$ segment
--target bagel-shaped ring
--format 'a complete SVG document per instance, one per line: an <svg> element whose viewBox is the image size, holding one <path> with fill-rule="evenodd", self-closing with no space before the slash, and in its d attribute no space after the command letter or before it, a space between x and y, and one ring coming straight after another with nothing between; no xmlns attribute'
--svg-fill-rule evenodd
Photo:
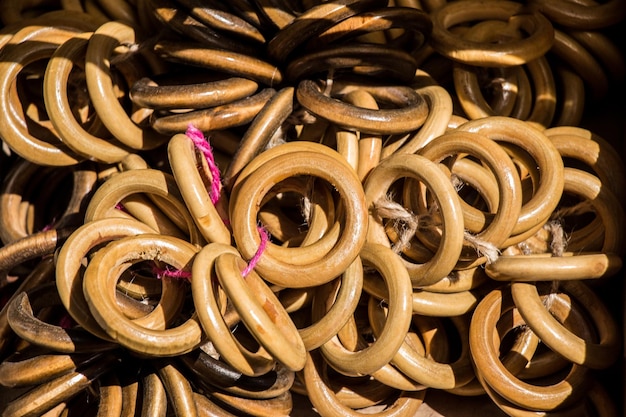
<svg viewBox="0 0 626 417"><path fill-rule="evenodd" d="M429 388L442 389L452 389L469 383L474 377L469 346L469 320L468 315L457 316L452 319L460 337L461 350L456 360L451 363L440 363L429 356L419 353L414 349L405 340L398 350L391 363L411 379ZM374 310L374 314L370 313L370 321L375 335L378 335L385 320L385 314L381 307Z"/></svg>
<svg viewBox="0 0 626 417"><path fill-rule="evenodd" d="M374 167L380 162L382 149L382 136L373 134L367 135L359 132L358 141L357 174L362 182ZM346 94L343 98L344 101L355 106L374 110L378 110L379 106L376 100L372 94L364 90L355 90Z"/></svg>
<svg viewBox="0 0 626 417"><path fill-rule="evenodd" d="M570 125L554 127L545 130L544 134L552 141L563 158L570 158L584 163L595 172L603 185L611 189L619 201L626 201L626 170L620 156L612 144L599 135L581 127Z"/></svg>
<svg viewBox="0 0 626 417"><path fill-rule="evenodd" d="M190 84L172 84L168 83L158 84L154 79L143 77L134 83L129 93L130 98L136 105L153 109L181 109L214 107L247 97L257 91L258 83L247 78L237 77L223 78Z"/></svg>
<svg viewBox="0 0 626 417"><path fill-rule="evenodd" d="M130 151L122 144L113 139L109 140L95 136L79 123L73 115L68 92L69 75L80 59L84 60L88 42L92 32L75 35L59 46L49 59L44 78L43 92L45 105L52 124L63 141L69 147L79 154L88 159L106 163L120 162Z"/></svg>
<svg viewBox="0 0 626 417"><path fill-rule="evenodd" d="M554 41L554 30L549 20L539 12L525 13L522 4L511 1L500 1L496 3L491 3L486 7L484 1L475 0L459 3L449 2L432 13L433 28L429 44L439 53L455 61L478 66L511 66L523 64L542 56L550 50ZM485 20L489 19L502 20L522 29L530 35L526 38L499 43L477 42L454 35L450 30L453 26L470 21Z"/></svg>
<svg viewBox="0 0 626 417"><path fill-rule="evenodd" d="M87 222L72 233L68 238L58 253L56 261L56 280L57 290L62 303L72 318L87 331L105 340L111 340L95 320L91 314L82 289L82 278L81 265L84 257L94 248L101 244L117 238L145 233L154 233L154 231L146 225L135 220L110 218L101 220Z"/></svg>
<svg viewBox="0 0 626 417"><path fill-rule="evenodd" d="M163 383L159 377L156 370L150 369L141 380L142 388L142 394L143 398L150 398L150 401L142 401L141 413L144 415L164 415L167 411L168 405L167 394L163 385Z"/></svg>
<svg viewBox="0 0 626 417"><path fill-rule="evenodd" d="M0 386L13 388L33 386L44 383L50 380L68 373L75 371L77 367L90 362L103 354L95 351L91 354L63 354L44 352L38 347L32 345L31 347L12 354L5 358L0 365Z"/></svg>
<svg viewBox="0 0 626 417"><path fill-rule="evenodd" d="M133 169L116 174L107 180L96 190L88 204L85 214L85 223L95 220L108 217L112 210L118 210L114 207L126 197L138 193L154 194L167 200L178 214L182 216L187 226L187 232L190 242L200 245L205 242L197 227L193 218L185 205L173 175L159 170L158 169Z"/></svg>
<svg viewBox="0 0 626 417"><path fill-rule="evenodd" d="M477 368L477 373L487 385L507 400L515 403L519 406L529 409L548 411L567 407L577 400L587 387L588 368L574 364L568 374L561 380L553 384L543 386L520 380L513 375L498 358L498 353L500 341L492 332L501 316L505 312L515 308L511 294L507 287L490 292L477 307L472 317L469 340L472 356Z"/></svg>
<svg viewBox="0 0 626 417"><path fill-rule="evenodd" d="M336 285L331 282L316 288L311 311L312 319L314 323L307 327L298 330L308 351L315 349L332 338L346 323L357 307L363 284L363 269L361 260L358 256L342 275L339 289L333 299L329 298L334 292ZM332 300L332 305L327 306Z"/></svg>
<svg viewBox="0 0 626 417"><path fill-rule="evenodd" d="M423 97L427 104L429 109L427 117L423 124L416 133L409 135L407 139L403 141L398 141L384 146L381 157L385 158L395 152L406 153L417 153L424 146L432 140L446 132L450 118L452 117L453 105L451 96L446 89L438 85L431 85L418 88L417 92Z"/></svg>
<svg viewBox="0 0 626 417"><path fill-rule="evenodd" d="M263 108L276 92L273 88L265 88L253 95L236 101L219 106L203 109L193 110L179 113L175 112L164 115L153 113L150 123L153 129L164 134L171 135L184 132L191 123L198 129L202 131L222 130L244 125L250 123Z"/></svg>
<svg viewBox="0 0 626 417"><path fill-rule="evenodd" d="M250 42L253 42L261 44L266 42L265 37L257 27L241 17L242 9L234 4L231 10L236 11L236 14L223 9L218 2L205 2L197 0L179 0L177 1L189 9L191 15L201 22L219 31L230 33L239 38L243 38Z"/></svg>
<svg viewBox="0 0 626 417"><path fill-rule="evenodd" d="M156 330L141 326L130 320L117 308L113 289L119 277L115 272L119 267L126 268L132 263L148 260L158 260L166 263L179 270L189 267L197 251L195 246L183 240L168 236L151 234L141 234L136 236L125 237L111 242L97 252L98 262L89 263L83 278L83 291L91 312L102 329L113 339L130 350L147 355L160 356L169 356L182 354L197 348L203 340L202 329L195 313L184 322L176 327L163 330Z"/></svg>
<svg viewBox="0 0 626 417"><path fill-rule="evenodd" d="M63 243L72 232L74 228L66 228L62 229L53 229L40 232L30 235L0 247L0 271L7 272L13 268L27 261L42 257L54 253L55 250L62 246Z"/></svg>
<svg viewBox="0 0 626 417"><path fill-rule="evenodd" d="M304 382L308 396L312 404L318 412L322 415L330 417L360 417L365 414L352 409L340 403L335 393L330 387L328 383L322 376L323 357L316 350L309 353L306 365L300 375ZM402 416L415 415L422 404L425 396L425 390L417 390L419 391L402 392L399 397L393 405L382 411L370 415L382 417L398 417Z"/></svg>
<svg viewBox="0 0 626 417"><path fill-rule="evenodd" d="M543 304L539 295L539 288L531 283L515 282L511 284L511 292L516 306L526 323L540 338L544 344L576 364L586 366L593 369L604 369L614 364L619 355L620 344L618 326L606 307L594 292L583 281L560 281L560 287L565 292L573 296L587 311L597 330L598 342L583 339L568 330L552 316Z"/></svg>
<svg viewBox="0 0 626 417"><path fill-rule="evenodd" d="M257 229L256 210L265 194L276 184L287 178L300 175L308 175L320 178L331 184L338 192L341 199L345 221L338 242L326 253L316 253L315 246L320 240L305 247L283 248L269 242L254 268L263 278L278 286L299 288L319 285L328 282L343 273L358 255L366 239L367 227L367 208L362 186L354 171L338 153L323 145L311 143L291 142L271 149L260 154L256 159L265 162L248 174L245 169L240 175L231 195L230 206L230 215L235 243L244 259L251 259L257 251L260 239ZM293 260L296 253L301 260L296 264ZM255 159L247 167L256 166Z"/></svg>
<svg viewBox="0 0 626 417"><path fill-rule="evenodd" d="M583 202L588 200L597 216L602 220L602 228L604 237L598 250L603 253L614 253L620 256L624 254L624 236L619 232L626 221L626 215L621 203L611 191L598 177L583 170L572 168L564 168L564 174L565 182L564 193L580 197ZM574 230L571 234L568 247L570 251L578 252L589 249L588 231L584 229L580 231ZM584 235L578 236L579 231Z"/></svg>
<svg viewBox="0 0 626 417"><path fill-rule="evenodd" d="M292 396L290 391L286 391L274 397L264 399L248 398L235 395L222 391L215 391L210 395L215 402L228 409L251 415L267 416L276 415L291 415L293 410L293 405Z"/></svg>
<svg viewBox="0 0 626 417"><path fill-rule="evenodd" d="M367 206L371 207L373 203L385 196L390 186L399 179L403 177L413 178L424 183L435 199L443 223L441 241L439 247L431 259L425 263L418 264L407 261L402 261L410 276L414 287L432 285L447 276L455 267L462 250L464 229L462 208L457 194L450 180L439 168L437 164L422 156L414 154L395 154L383 160L376 168L371 171L364 185ZM368 241L390 247L390 243L382 223L370 214L368 229Z"/></svg>
<svg viewBox="0 0 626 417"><path fill-rule="evenodd" d="M231 234L220 215L216 206L212 202L201 174L196 166L200 164L207 173L206 159L198 160L193 142L185 134L177 134L172 137L167 146L168 158L172 172L185 203L197 227L207 242L214 242L230 244L231 240ZM222 195L220 199L226 197Z"/></svg>
<svg viewBox="0 0 626 417"><path fill-rule="evenodd" d="M366 243L360 254L363 263L371 266L377 270L383 278L388 289L389 296L387 300L389 307L386 324L376 341L364 348L354 352L345 348L338 337L334 337L319 348L327 362L335 369L341 373L349 376L366 375L372 374L390 362L403 342L410 325L412 312L411 307L411 281L398 255L389 248L375 243Z"/></svg>
<svg viewBox="0 0 626 417"><path fill-rule="evenodd" d="M231 367L223 361L215 359L200 348L181 357L182 362L203 382L213 387L241 397L260 399L267 399L275 397L290 389L295 379L295 373L284 366L277 364L274 369L263 375L251 377L242 374Z"/></svg>
<svg viewBox="0 0 626 417"><path fill-rule="evenodd" d="M489 242L497 247L501 247L510 236L514 228L522 206L522 187L514 165L511 159L503 149L494 141L485 137L484 135L456 130L443 135L433 140L419 151L420 155L434 162L440 163L445 159L450 156L466 153L476 158L490 169L494 176L498 185L498 201L494 215L490 216L472 207L460 197L459 199L463 208L464 227L482 240ZM405 192L410 194L403 199L409 201L418 196L422 197L425 193L417 193L408 183ZM454 164L450 168L454 172ZM477 223L481 226L476 228Z"/></svg>
<svg viewBox="0 0 626 417"><path fill-rule="evenodd" d="M269 63L249 55L241 54L221 48L211 48L204 46L190 44L186 42L180 42L163 40L156 44L154 48L155 53L167 60L197 66L248 79L271 88L278 86L283 82L283 76L279 68Z"/></svg>
<svg viewBox="0 0 626 417"><path fill-rule="evenodd" d="M518 146L530 154L536 164L526 168L535 170L531 175L539 174L538 184L534 185L534 194L528 198L522 206L519 218L512 234L516 235L540 226L549 218L559 204L564 185L563 162L557 149L544 134L527 123L513 118L500 116L495 116L487 118L472 120L462 124L457 129L464 131L480 133L497 142L505 144L510 143ZM517 242L517 236L512 236L504 246L509 246Z"/></svg>
<svg viewBox="0 0 626 417"><path fill-rule="evenodd" d="M452 317L462 315L472 311L480 300L481 290L479 289L449 293L439 293L418 289L414 289L412 293L412 312L419 315L431 317ZM364 280L363 289L368 293L380 299L388 299L388 291L380 280L374 279L369 275L365 275Z"/></svg>
<svg viewBox="0 0 626 417"><path fill-rule="evenodd" d="M371 8L376 8L383 7L387 5L385 1L373 0L334 0L334 1L323 3L312 7L292 20L281 29L267 44L267 51L270 57L279 62L285 62L287 59L300 45L331 27L336 23Z"/></svg>
<svg viewBox="0 0 626 417"><path fill-rule="evenodd" d="M85 57L85 72L87 87L92 104L102 122L114 137L128 147L135 150L146 150L153 149L165 143L168 137L161 135L149 128L143 128L136 124L128 115L116 97L111 74L111 57L118 46L131 44L135 42L135 32L133 28L121 22L112 21L99 26L89 39Z"/></svg>
<svg viewBox="0 0 626 417"><path fill-rule="evenodd" d="M18 76L24 68L36 61L49 58L60 44L76 34L69 29L63 29L52 27L25 27L16 33L9 44L4 46L1 51L0 74L0 86L4 92L0 98L0 112L2 123L0 123L0 134L3 140L15 153L28 160L39 165L50 166L67 166L76 164L84 159L61 142L56 134L47 131L48 138L36 137L29 131L26 111L17 96L18 92L17 86Z"/></svg>
<svg viewBox="0 0 626 417"><path fill-rule="evenodd" d="M247 266L240 256L230 253L223 253L215 259L215 271L219 282L245 326L258 342L277 360L291 370L298 371L302 369L306 361L306 348L294 324L276 296L271 290L267 284L263 282L253 269L244 278L241 273Z"/></svg>
<svg viewBox="0 0 626 417"><path fill-rule="evenodd" d="M581 30L590 30L601 29L618 23L626 17L626 11L623 0L612 0L605 2L584 2L578 3L574 1L566 0L549 1L547 0L530 0L529 5L542 13L551 21L565 27Z"/></svg>
<svg viewBox="0 0 626 417"><path fill-rule="evenodd" d="M209 243L200 250L194 259L192 270L191 290L197 316L200 323L209 340L222 359L243 375L252 376L257 376L265 374L274 368L276 361L261 345L256 352L250 351L233 335L226 322L218 299L217 288L213 288L217 280L214 269L215 260L223 253L240 254L233 246L217 243Z"/></svg>
<svg viewBox="0 0 626 417"><path fill-rule="evenodd" d="M17 295L8 306L7 315L8 323L18 336L32 344L50 349L56 352L67 353L95 352L113 349L115 345L95 337L91 334L82 329L65 329L55 325L47 323L37 318L35 314L44 308L53 306L60 303L53 283L48 283Z"/></svg>
<svg viewBox="0 0 626 417"><path fill-rule="evenodd" d="M598 279L615 275L622 268L622 260L619 255L608 253L577 253L567 252L560 256L555 257L548 253L544 254L514 255L500 255L496 261L486 265L485 270L490 278L499 281L514 281L518 282L541 281Z"/></svg>
<svg viewBox="0 0 626 417"><path fill-rule="evenodd" d="M320 75L326 75L331 68L336 73L350 71L357 73L373 74L391 80L396 80L401 83L413 80L417 66L413 57L407 52L384 45L354 43L328 46L324 49L303 55L290 61L285 71L285 78L294 83L303 79L311 79Z"/></svg>
<svg viewBox="0 0 626 417"><path fill-rule="evenodd" d="M47 383L39 385L23 394L6 405L3 412L6 416L44 415L48 411L52 409L61 403L67 401L75 396L75 395L92 386L92 382L100 376L112 370L119 363L119 355L114 353L109 353L101 356L85 367L58 377Z"/></svg>
<svg viewBox="0 0 626 417"><path fill-rule="evenodd" d="M312 38L307 42L305 50L310 51L316 50L332 43L341 42L371 33L393 29L402 29L405 34L400 36L404 38L407 33L413 33L413 39L408 43L411 50L418 49L427 42L432 31L432 22L428 14L422 10L411 7L403 7L396 4L396 6L366 11L341 21L317 36ZM396 38L390 44L397 44Z"/></svg>
<svg viewBox="0 0 626 417"><path fill-rule="evenodd" d="M296 96L299 103L309 111L314 114L340 126L345 129L374 134L389 134L408 133L416 130L423 125L428 114L428 109L425 101L420 94L409 88L396 88L392 90L397 93L393 100L403 107L392 109L369 110L356 107L334 98L325 96L313 80L301 80L296 90ZM377 90L371 90L375 97Z"/></svg>

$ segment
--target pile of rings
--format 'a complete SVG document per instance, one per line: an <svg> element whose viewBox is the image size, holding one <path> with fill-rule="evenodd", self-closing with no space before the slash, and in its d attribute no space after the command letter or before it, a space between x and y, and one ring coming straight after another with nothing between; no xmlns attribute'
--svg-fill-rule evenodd
<svg viewBox="0 0 626 417"><path fill-rule="evenodd" d="M621 363L624 327L600 294L616 290L625 252L626 176L623 160L611 141L581 126L588 108L609 97L611 86L624 84L626 64L612 33L626 18L625 1L390 0L57 0L0 1L0 304L0 405L3 416L259 416L298 415L297 402L304 398L320 416L418 416L433 392L444 392L455 401L475 396L507 416L619 416L617 397L603 376Z"/></svg>

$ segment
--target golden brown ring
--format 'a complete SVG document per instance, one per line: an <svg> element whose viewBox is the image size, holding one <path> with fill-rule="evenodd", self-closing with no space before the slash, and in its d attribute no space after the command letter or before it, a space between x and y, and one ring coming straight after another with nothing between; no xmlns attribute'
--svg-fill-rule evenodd
<svg viewBox="0 0 626 417"><path fill-rule="evenodd" d="M267 44L267 51L270 57L279 62L285 62L289 56L294 51L303 43L329 28L338 22L373 7L385 7L387 2L375 0L334 0L334 1L322 3L312 7L303 13L299 15L281 29Z"/></svg>
<svg viewBox="0 0 626 417"><path fill-rule="evenodd" d="M305 247L282 248L270 242L260 257L255 269L262 277L275 284L284 287L305 287L319 285L328 282L343 273L356 257L365 241L367 229L367 210L361 184L354 171L337 152L320 144L292 142L265 151L255 159L267 161L249 173L245 169L240 175L238 184L234 186L230 202L230 214L234 240L244 259L251 259L257 251L260 240L257 228L257 208L263 197L274 185L288 178L299 175L318 177L333 185L337 190L341 199L345 220L341 234L336 244L328 251L321 253L315 251L315 245L319 242L324 243L322 239ZM299 258L298 264L294 262L294 255ZM254 159L247 168L256 165Z"/></svg>
<svg viewBox="0 0 626 417"><path fill-rule="evenodd" d="M221 217L216 207L212 202L203 179L197 167L198 163L202 166L206 165L206 160L197 161L196 151L193 142L185 134L178 134L173 136L167 146L168 158L172 172L184 201L197 227L207 242L216 242L230 244L231 240L231 234L225 223L228 219ZM228 197L222 195L220 199Z"/></svg>
<svg viewBox="0 0 626 417"><path fill-rule="evenodd" d="M318 49L335 42L341 42L374 32L385 31L392 29L400 29L412 36L413 40L409 44L411 49L418 49L429 39L432 28L432 22L428 14L422 10L410 7L403 7L396 4L396 6L367 11L358 14L341 21L330 28L309 40L304 48L309 51ZM398 39L394 39L389 43L396 44Z"/></svg>
<svg viewBox="0 0 626 417"><path fill-rule="evenodd" d="M523 4L510 1L500 1L496 3L490 3L488 8L483 1L473 0L460 3L450 2L432 13L433 29L430 44L437 52L455 61L478 66L510 66L523 64L542 56L549 51L553 44L554 38L554 30L549 20L539 12L524 13ZM451 28L457 25L467 22L491 19L507 21L515 27L519 27L529 34L527 38L499 43L477 42L465 39L452 33Z"/></svg>
<svg viewBox="0 0 626 417"><path fill-rule="evenodd" d="M225 321L223 309L226 299L220 301L216 286L217 278L214 268L215 261L222 253L229 253L239 255L238 251L233 246L217 243L209 243L200 250L194 259L192 270L191 291L198 319L207 337L212 343L216 351L220 353L221 358L239 372L248 376L256 376L265 374L273 368L276 362L272 356L261 345L256 352L248 350L233 334Z"/></svg>
<svg viewBox="0 0 626 417"><path fill-rule="evenodd" d="M433 140L419 151L419 154L434 162L440 163L450 156L466 153L476 158L490 169L494 176L498 185L498 203L494 202L495 210L493 217L474 209L461 198L460 201L464 211L464 225L465 229L477 234L478 238L499 247L510 237L516 224L515 219L519 218L522 205L522 187L514 165L511 159L507 154L496 142L482 135L457 130L443 135ZM406 187L405 192L409 194L404 201L411 201L419 193ZM454 173L454 164L450 168Z"/></svg>
<svg viewBox="0 0 626 417"><path fill-rule="evenodd" d="M190 242L201 245L204 240L185 205L173 175L156 169L136 169L119 173L105 181L96 191L89 202L85 215L85 223L107 217L113 212L120 211L114 207L128 196L138 193L154 194L167 200L178 214L182 216L186 226Z"/></svg>
<svg viewBox="0 0 626 417"><path fill-rule="evenodd" d="M162 235L143 234L123 238L113 241L96 253L99 262L90 262L86 269L83 281L83 291L91 312L98 323L112 339L130 350L147 355L160 356L178 355L190 351L199 346L204 336L199 321L194 313L180 325L162 330L157 330L142 326L127 318L117 307L113 289L119 277L116 271L119 267L125 269L133 263L148 260L158 260L170 265L177 270L188 268L197 251L195 246L183 240Z"/></svg>
<svg viewBox="0 0 626 417"><path fill-rule="evenodd" d="M404 107L392 109L371 110L358 108L331 97L325 96L312 80L303 80L299 84L295 93L300 104L312 113L336 124L346 129L359 131L364 133L383 134L409 133L421 127L425 121L428 114L427 104L420 94L409 88L404 89L400 88L395 88L397 104Z"/></svg>
<svg viewBox="0 0 626 417"><path fill-rule="evenodd" d="M307 362L301 376L304 381L309 399L317 411L325 416L332 417L358 417L364 414L352 409L340 403L334 391L330 388L329 384L322 376L322 357L316 350L308 354ZM425 396L425 390L420 391L402 392L399 397L393 405L382 411L371 415L383 417L398 417L408 415L415 415L422 404Z"/></svg>
<svg viewBox="0 0 626 417"><path fill-rule="evenodd" d="M498 142L510 143L520 147L530 154L534 161L531 167L539 177L538 184L534 185L534 194L523 204L517 224L513 230L513 234L517 235L540 225L548 218L558 205L564 187L563 164L560 154L556 148L543 133L535 129L525 122L511 118L499 116L495 116L487 118L469 121L458 127L459 130L480 133ZM509 246L517 239L513 236L505 246Z"/></svg>
<svg viewBox="0 0 626 417"><path fill-rule="evenodd" d="M249 97L219 106L179 113L152 114L151 125L153 129L164 134L171 135L185 132L191 123L199 130L204 131L222 130L244 125L250 123L254 118L263 108L276 92L273 88L266 88Z"/></svg>
<svg viewBox="0 0 626 417"><path fill-rule="evenodd" d="M257 90L258 86L256 82L246 78L238 77L225 78L213 81L209 81L202 83L172 85L168 84L160 85L148 77L144 77L134 83L129 93L130 99L137 105L153 109L181 109L214 107L250 96Z"/></svg>
<svg viewBox="0 0 626 417"><path fill-rule="evenodd" d="M586 390L588 369L584 366L574 365L566 376L561 380L546 386L538 385L517 379L505 366L498 357L498 352L500 341L492 332L503 312L516 308L510 294L506 289L491 291L481 302L474 313L470 327L470 346L473 358L477 367L477 372L487 385L507 400L513 402L522 407L535 410L548 411L566 407L577 400L579 395ZM520 314L524 319L524 315L520 309ZM542 337L538 335L543 342Z"/></svg>
<svg viewBox="0 0 626 417"><path fill-rule="evenodd" d="M436 201L443 226L443 230L439 247L430 260L424 263L418 264L407 261L403 261L410 275L414 287L430 285L435 283L447 276L453 270L460 256L463 244L463 233L464 229L462 208L457 194L450 180L439 168L437 164L422 156L413 154L395 154L383 160L376 168L371 171L364 185L367 206L370 207L386 195L391 185L399 179L405 177L413 178L424 183ZM368 229L368 241L390 246L389 240L385 231L383 223L370 214Z"/></svg>
<svg viewBox="0 0 626 417"><path fill-rule="evenodd" d="M197 417L197 411L193 394L193 388L188 380L176 367L172 359L163 359L157 363L157 372L168 395L167 396L175 414L182 416Z"/></svg>
<svg viewBox="0 0 626 417"><path fill-rule="evenodd" d="M302 369L306 361L306 349L295 325L276 296L267 284L263 282L253 268L244 278L241 273L246 268L246 263L237 255L230 253L223 253L215 259L215 272L220 284L243 323L256 340L278 361L292 371L298 371Z"/></svg>
<svg viewBox="0 0 626 417"><path fill-rule="evenodd" d="M154 46L155 53L167 60L201 67L243 78L257 82L271 88L280 85L283 80L283 76L279 68L271 64L253 56L222 49L191 45L187 42L181 42L162 40Z"/></svg>
<svg viewBox="0 0 626 417"><path fill-rule="evenodd" d="M6 416L15 417L29 415L42 415L59 404L72 398L77 394L91 386L92 382L101 375L110 371L118 362L118 354L108 354L100 357L97 360L85 367L58 377L48 383L37 386L6 405L3 412Z"/></svg>
<svg viewBox="0 0 626 417"><path fill-rule="evenodd" d="M552 316L543 304L539 295L539 288L531 283L514 282L511 286L511 292L516 306L526 323L540 338L549 347L576 364L582 365L594 369L604 369L614 364L618 357L620 344L617 324L604 304L587 284L579 280L577 281L561 281L560 286L564 292L569 293L585 308L594 324L598 337L598 341L581 338L567 329Z"/></svg>
<svg viewBox="0 0 626 417"><path fill-rule="evenodd" d="M389 298L385 300L389 307L386 324L374 342L358 351L351 351L343 345L337 336L320 346L320 351L327 362L340 373L351 376L372 374L390 362L403 342L410 325L412 311L411 306L411 280L399 256L389 248L375 243L367 243L361 251L360 256L364 263L376 269L383 278L388 289Z"/></svg>
<svg viewBox="0 0 626 417"><path fill-rule="evenodd" d="M45 129L36 129L38 137L31 133L28 128L29 118L26 114L26 110L17 97L18 92L17 85L18 76L23 69L34 62L43 59L48 59L59 45L75 34L68 29L61 29L53 27L33 27L25 28L19 31L11 38L11 42L2 49L0 67L0 85L4 93L0 99L0 113L2 120L0 124L0 134L7 145L16 153L26 159L39 165L62 166L74 165L85 158L72 151L61 142L56 134Z"/></svg>
<svg viewBox="0 0 626 417"><path fill-rule="evenodd" d="M115 138L130 148L137 150L144 150L153 149L163 144L168 138L159 134L148 128L142 128L133 121L117 98L112 79L111 59L116 49L121 45L128 47L135 42L135 32L133 28L121 22L110 21L100 26L89 39L85 59L85 71L87 86L92 105L105 126Z"/></svg>

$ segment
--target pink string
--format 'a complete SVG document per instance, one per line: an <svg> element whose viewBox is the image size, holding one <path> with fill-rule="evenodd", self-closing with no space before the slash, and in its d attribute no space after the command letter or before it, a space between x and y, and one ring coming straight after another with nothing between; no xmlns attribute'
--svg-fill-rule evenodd
<svg viewBox="0 0 626 417"><path fill-rule="evenodd" d="M167 266L163 269L154 266L152 269L153 273L157 276L158 279L161 279L165 277L171 278L182 279L191 279L191 272L182 270L173 269Z"/></svg>
<svg viewBox="0 0 626 417"><path fill-rule="evenodd" d="M242 276L245 277L254 269L266 248L269 240L269 232L263 227L260 226L256 228L260 234L260 243L258 248L256 252L242 272Z"/></svg>
<svg viewBox="0 0 626 417"><path fill-rule="evenodd" d="M209 191L209 195L212 203L215 204L219 200L221 192L221 181L219 168L218 168L214 158L213 151L210 145L202 132L191 124L189 124L187 129L186 134L192 141L197 149L201 151L205 157L212 177L211 188Z"/></svg>

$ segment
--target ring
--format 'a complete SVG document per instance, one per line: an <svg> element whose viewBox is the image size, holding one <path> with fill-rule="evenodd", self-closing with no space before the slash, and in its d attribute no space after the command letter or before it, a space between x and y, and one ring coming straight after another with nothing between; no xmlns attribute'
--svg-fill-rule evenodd
<svg viewBox="0 0 626 417"><path fill-rule="evenodd" d="M539 295L539 289L534 285L529 283L515 282L511 284L511 292L516 306L524 320L546 345L574 363L594 369L604 369L610 366L617 360L620 344L618 326L604 305L587 285L581 281L561 281L560 286L563 291L571 295L585 307L596 328L598 336L598 342L581 338L567 329L553 317L543 304Z"/></svg>
<svg viewBox="0 0 626 417"><path fill-rule="evenodd" d="M126 317L118 308L113 289L119 277L120 269L126 269L134 263L152 260L164 262L177 270L188 268L197 251L195 246L183 240L163 235L141 234L112 241L105 247L97 251L92 260L87 266L83 279L83 292L92 315L109 337L130 350L147 355L160 356L170 356L183 354L197 348L202 341L203 335L202 329L195 314L178 326L162 330L145 327ZM165 313L163 319L168 320L172 318Z"/></svg>
<svg viewBox="0 0 626 417"><path fill-rule="evenodd" d="M284 144L264 152L255 158L265 162L255 169L247 169L256 165L258 161L253 160L241 173L231 195L230 206L230 215L235 243L244 259L251 259L257 251L260 240L257 228L257 208L265 195L273 186L290 177L301 175L308 175L321 178L331 184L338 192L341 199L344 220L340 237L330 250L321 252L316 245L324 243L323 239L304 247L284 248L269 242L266 248L255 267L260 276L278 286L300 288L324 284L342 274L358 255L365 241L367 229L367 210L361 184L354 171L337 152L323 145L311 143L303 144L299 141Z"/></svg>
<svg viewBox="0 0 626 417"><path fill-rule="evenodd" d="M384 328L374 342L366 347L356 351L352 351L343 346L338 337L334 337L327 342L320 346L320 351L327 362L337 371L349 376L364 375L372 374L390 362L403 342L410 325L412 312L411 307L411 281L398 255L389 248L379 244L367 243L361 251L360 255L364 264L370 265L378 271L384 280L387 287L389 296L386 300L389 306L389 310Z"/></svg>
<svg viewBox="0 0 626 417"><path fill-rule="evenodd" d="M496 67L520 65L533 60L547 53L553 45L554 39L554 30L550 21L539 12L524 13L523 4L510 1L502 1L490 4L486 7L483 1L468 1L461 3L449 2L431 13L433 28L430 44L437 52L455 61L478 66L492 66ZM519 27L529 34L528 38L499 43L476 42L454 35L450 30L453 26L471 21L491 19L506 21L510 24Z"/></svg>
<svg viewBox="0 0 626 417"><path fill-rule="evenodd" d="M464 229L462 209L458 196L449 179L439 168L437 164L422 156L414 154L397 154L384 159L378 166L371 171L364 185L367 206L370 207L387 193L390 186L399 179L403 177L409 177L425 183L436 202L443 225L443 230L437 250L429 261L419 264L408 261L402 261L410 276L414 287L432 285L448 275L456 265L462 250ZM370 213L368 232L368 241L391 247L383 224Z"/></svg>

